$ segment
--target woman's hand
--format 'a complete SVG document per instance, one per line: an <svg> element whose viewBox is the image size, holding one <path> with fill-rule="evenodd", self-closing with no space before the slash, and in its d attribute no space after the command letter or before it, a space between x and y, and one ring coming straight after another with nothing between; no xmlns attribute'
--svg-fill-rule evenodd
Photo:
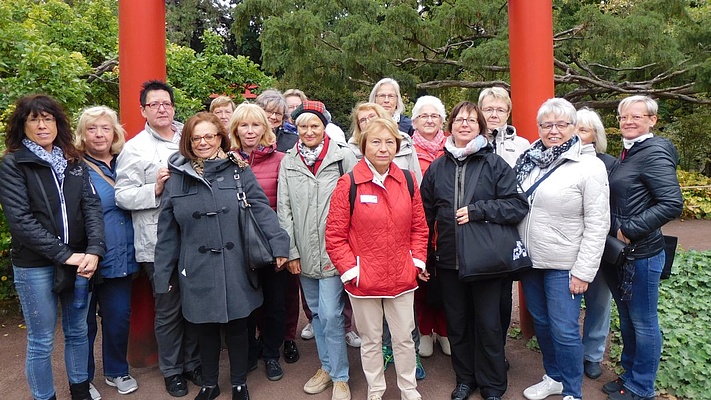
<svg viewBox="0 0 711 400"><path fill-rule="evenodd" d="M621 229L618 229L617 236L618 239L624 242L629 245L631 242L631 240L626 237L622 232Z"/></svg>
<svg viewBox="0 0 711 400"><path fill-rule="evenodd" d="M426 270L419 272L417 277L421 280L421 281L426 282L429 280L430 276L429 272Z"/></svg>
<svg viewBox="0 0 711 400"><path fill-rule="evenodd" d="M461 208L456 211L456 217L457 223L461 225L469 222L469 214L468 207L466 206Z"/></svg>
<svg viewBox="0 0 711 400"><path fill-rule="evenodd" d="M285 257L277 257L276 260L276 264L275 271L279 272L280 271L284 269L284 267L286 267L287 258Z"/></svg>
<svg viewBox="0 0 711 400"><path fill-rule="evenodd" d="M286 263L287 268L291 274L300 274L301 272L300 259L294 259L296 260L289 261Z"/></svg>
<svg viewBox="0 0 711 400"><path fill-rule="evenodd" d="M83 260L78 267L77 274L88 279L90 279L97 270L98 266L99 257L97 255L89 254L85 254Z"/></svg>
<svg viewBox="0 0 711 400"><path fill-rule="evenodd" d="M582 294L586 291L588 287L588 283L579 279L575 276L571 276L569 287L571 294L575 295Z"/></svg>
<svg viewBox="0 0 711 400"><path fill-rule="evenodd" d="M69 265L80 266L83 261L85 254L83 253L74 253L63 263Z"/></svg>
<svg viewBox="0 0 711 400"><path fill-rule="evenodd" d="M158 170L156 175L155 188L155 196L161 196L164 190L165 182L170 178L170 173L168 168L163 167Z"/></svg>

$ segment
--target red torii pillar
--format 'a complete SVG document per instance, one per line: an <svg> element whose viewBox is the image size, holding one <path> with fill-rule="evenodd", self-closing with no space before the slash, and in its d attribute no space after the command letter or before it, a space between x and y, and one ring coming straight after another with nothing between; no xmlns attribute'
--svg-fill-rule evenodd
<svg viewBox="0 0 711 400"><path fill-rule="evenodd" d="M165 25L165 2L157 0L119 0L119 64L120 76L119 83L120 117L127 134L126 140L134 136L143 129L145 121L140 112L139 92L143 82L154 79L165 80L166 76ZM142 367L156 365L158 360L157 347L154 331L154 300L151 285L146 275L142 275L134 281L132 294L130 336L129 334L128 362L135 367Z"/></svg>
<svg viewBox="0 0 711 400"><path fill-rule="evenodd" d="M532 142L538 138L538 134L536 118L537 110L544 101L554 96L552 0L508 0L509 24L510 70L511 79L512 121L517 128L517 132ZM535 334L531 316L526 307L522 288L519 283L520 322L523 335L529 338Z"/></svg>

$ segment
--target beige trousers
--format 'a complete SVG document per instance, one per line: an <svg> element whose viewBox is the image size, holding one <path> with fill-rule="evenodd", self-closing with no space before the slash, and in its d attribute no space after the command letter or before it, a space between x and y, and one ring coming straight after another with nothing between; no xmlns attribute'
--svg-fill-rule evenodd
<svg viewBox="0 0 711 400"><path fill-rule="evenodd" d="M361 358L362 366L368 385L368 396L376 395L383 396L386 386L382 348L383 318L384 313L391 332L394 361L397 377L397 383L403 400L414 400L422 398L416 388L417 384L415 373L416 366L415 349L411 334L415 326L413 309L414 291L392 298L359 298L349 295L353 310L353 314L361 339Z"/></svg>

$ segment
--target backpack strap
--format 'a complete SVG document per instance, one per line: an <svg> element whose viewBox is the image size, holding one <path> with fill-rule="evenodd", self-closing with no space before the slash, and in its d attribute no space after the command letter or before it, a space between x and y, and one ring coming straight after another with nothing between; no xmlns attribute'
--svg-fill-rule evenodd
<svg viewBox="0 0 711 400"><path fill-rule="evenodd" d="M411 172L409 170L405 169L403 171L407 183L408 189L411 199L414 197L414 183Z"/></svg>
<svg viewBox="0 0 711 400"><path fill-rule="evenodd" d="M354 178L354 175L352 171L348 173L348 174L350 178L350 189L349 193L350 209L350 215L352 216L356 199L356 192L357 190Z"/></svg>

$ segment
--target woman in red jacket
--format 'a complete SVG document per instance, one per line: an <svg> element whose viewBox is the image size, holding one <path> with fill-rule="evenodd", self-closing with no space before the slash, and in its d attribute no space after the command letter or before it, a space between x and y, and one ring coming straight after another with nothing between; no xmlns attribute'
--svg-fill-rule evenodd
<svg viewBox="0 0 711 400"><path fill-rule="evenodd" d="M362 365L368 384L368 399L381 399L386 387L382 357L383 312L391 330L398 386L403 399L420 399L415 378L415 352L411 332L414 328L413 303L417 277L425 281L429 278L425 268L428 232L419 190L411 173L409 177L392 161L400 146L402 138L395 123L390 119L376 118L365 127L360 145L364 157L347 176L341 177L332 196L326 231L326 247L332 262L340 273L353 307L353 314L362 339L361 352Z"/></svg>
<svg viewBox="0 0 711 400"><path fill-rule="evenodd" d="M233 150L243 159L249 163L268 199L271 206L276 212L278 175L280 163L285 154L276 150L276 138L269 124L267 114L257 105L244 103L238 106L234 111L230 123L230 132ZM257 321L259 322L261 343L267 378L273 381L281 379L283 371L279 363L279 350L285 337L286 303L287 282L290 274L284 269L261 269L259 279L263 289L264 303L252 316L249 327L250 348L249 355L249 369L256 368L260 344L255 338ZM292 339L285 347L285 362L295 362L300 357L295 343Z"/></svg>

